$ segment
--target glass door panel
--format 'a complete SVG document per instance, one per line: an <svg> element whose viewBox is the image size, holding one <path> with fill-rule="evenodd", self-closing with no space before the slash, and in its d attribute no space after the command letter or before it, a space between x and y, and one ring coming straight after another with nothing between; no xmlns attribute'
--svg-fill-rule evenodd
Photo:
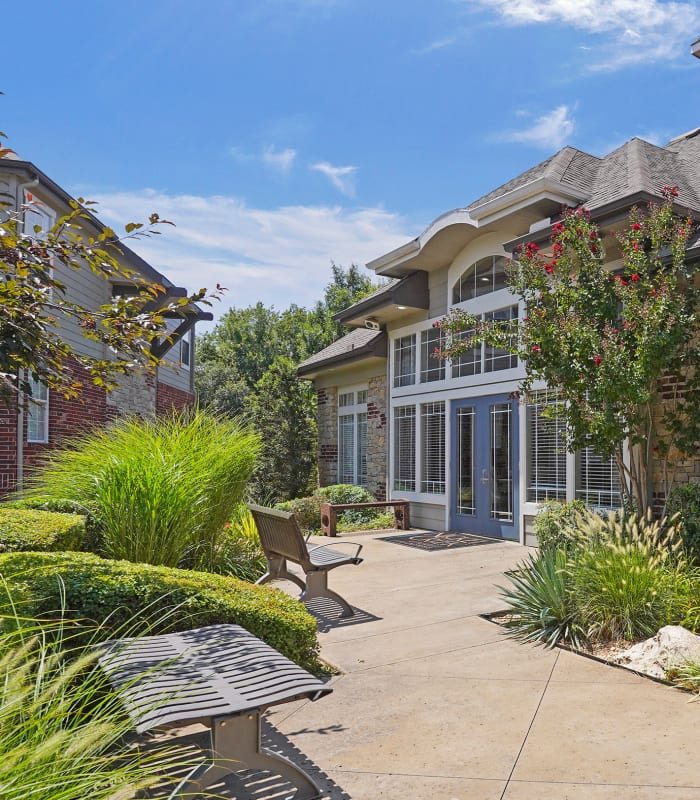
<svg viewBox="0 0 700 800"><path fill-rule="evenodd" d="M510 539L517 539L518 482L517 477L518 462L517 403L504 395L500 395L453 402L452 418L452 449L453 479L451 505L451 528Z"/></svg>

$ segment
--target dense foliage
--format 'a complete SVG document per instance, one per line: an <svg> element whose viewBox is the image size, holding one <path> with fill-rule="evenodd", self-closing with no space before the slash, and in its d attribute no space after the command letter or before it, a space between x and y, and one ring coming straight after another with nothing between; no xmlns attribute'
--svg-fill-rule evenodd
<svg viewBox="0 0 700 800"><path fill-rule="evenodd" d="M118 698L106 689L104 676L96 662L96 653L85 646L85 639L96 639L105 634L99 629L83 629L80 642L76 641L74 626L63 619L39 621L20 617L3 602L0 611L5 622L0 632L0 796L5 800L85 800L111 800L133 798L140 791L161 781L161 776L194 764L196 753L175 747L151 748L149 752L134 749L125 737L131 726ZM155 790L148 797L165 799L165 794Z"/></svg>
<svg viewBox="0 0 700 800"><path fill-rule="evenodd" d="M126 627L136 634L175 631L219 623L239 624L303 667L318 672L316 622L300 603L280 590L264 586L255 586L234 578L192 571L103 559L88 553L12 553L0 555L0 573L3 577L1 592L10 591L21 613L27 616L50 615L64 604L63 618L76 620L87 619L100 623L105 635L113 635Z"/></svg>
<svg viewBox="0 0 700 800"><path fill-rule="evenodd" d="M669 515L679 514L680 532L689 558L700 565L700 483L687 483L673 487L669 495L666 505L666 510Z"/></svg>
<svg viewBox="0 0 700 800"><path fill-rule="evenodd" d="M586 505L581 499L567 502L555 501L547 501L534 519L534 532L537 537L538 548L542 551L569 548L575 535L579 519L587 513Z"/></svg>
<svg viewBox="0 0 700 800"><path fill-rule="evenodd" d="M316 440L315 402L312 384L297 379L295 366L342 335L341 327L332 319L335 314L375 289L375 285L354 264L347 269L333 265L331 281L324 291L324 298L309 309L293 305L281 312L260 304L244 309L234 309L224 314L214 330L198 339L196 383L201 405L228 415L242 414L262 436L261 456L251 487L252 498L265 504L302 496L312 491L316 481Z"/></svg>
<svg viewBox="0 0 700 800"><path fill-rule="evenodd" d="M448 341L442 354L457 357L479 339L516 352L527 373L521 388L526 395L539 380L558 393L557 413L566 423L567 445L572 452L591 446L602 458L615 458L627 504L643 512L650 504L650 467L656 461L667 492L674 479L674 466L696 452L700 437L700 317L696 312L700 296L686 261L686 245L693 228L692 220L679 218L673 203L678 191L664 186L664 203L630 211L628 222L611 237L592 222L585 209L567 209L555 225L545 253L533 241L518 249L508 281L527 310L515 329L511 323L489 322L457 310L440 323ZM623 443L632 444L632 458L624 458Z"/></svg>
<svg viewBox="0 0 700 800"><path fill-rule="evenodd" d="M99 526L102 551L110 557L171 566L183 565L208 569L217 561L226 524L241 501L259 449L259 436L238 421L199 410L155 419L131 418L118 420L106 429L92 431L75 441L71 447L53 452L31 478L31 492L43 500L50 498L58 502L70 501L91 511Z"/></svg>
<svg viewBox="0 0 700 800"><path fill-rule="evenodd" d="M0 507L0 552L27 551L81 550L85 541L85 517L72 513L58 513L49 511L28 509L17 509Z"/></svg>
<svg viewBox="0 0 700 800"><path fill-rule="evenodd" d="M585 641L608 642L620 639L634 641L652 636L664 625L680 624L694 631L700 631L700 570L689 566L676 520L653 520L650 514L643 516L610 513L606 518L590 512L577 519L576 528L570 529L563 546L556 546L543 550L518 567L510 576L511 586L501 590L511 616L507 624L510 633L518 638L553 646L560 640L579 645Z"/></svg>
<svg viewBox="0 0 700 800"><path fill-rule="evenodd" d="M321 529L321 503L325 502L342 504L347 503L359 503L372 502L377 500L366 488L349 484L337 484L319 488L314 494L310 496L297 498L276 504L276 508L294 513L300 528L309 531L316 531ZM348 527L372 526L378 519L383 518L380 508L368 509L352 509L339 512L337 518L339 528Z"/></svg>

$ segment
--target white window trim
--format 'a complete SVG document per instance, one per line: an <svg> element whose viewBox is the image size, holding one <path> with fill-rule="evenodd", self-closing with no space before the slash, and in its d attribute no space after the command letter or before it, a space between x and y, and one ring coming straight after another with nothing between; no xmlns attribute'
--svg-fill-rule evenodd
<svg viewBox="0 0 700 800"><path fill-rule="evenodd" d="M361 391L369 392L367 384L356 384L358 385L338 387L336 401L337 437L336 479L341 482L341 448L340 417L353 416L353 436L354 442L353 465L353 485L367 486L366 475L364 483L358 483L359 475L359 436L358 414L367 414L368 403L357 403L357 393ZM339 401L340 396L352 392L354 396L354 403L350 405L340 406ZM367 446L365 441L365 455Z"/></svg>
<svg viewBox="0 0 700 800"><path fill-rule="evenodd" d="M192 330L190 329L180 340L180 353L179 366L185 371L190 371L191 367L193 349ZM184 343L188 343L188 351L189 359L186 363L182 357L182 351Z"/></svg>
<svg viewBox="0 0 700 800"><path fill-rule="evenodd" d="M50 416L49 418L50 398L50 391L47 386L46 391L46 399L38 401L29 396L26 396L26 406L25 404L27 418L26 423L26 441L30 444L45 444L49 442L49 437L50 433L49 428ZM29 424L31 407L43 409L44 423L42 427L43 435L41 438L30 438L30 426Z"/></svg>

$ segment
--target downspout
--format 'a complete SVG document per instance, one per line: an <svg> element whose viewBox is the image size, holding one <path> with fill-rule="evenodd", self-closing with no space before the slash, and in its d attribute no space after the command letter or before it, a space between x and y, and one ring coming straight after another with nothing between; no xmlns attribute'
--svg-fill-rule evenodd
<svg viewBox="0 0 700 800"><path fill-rule="evenodd" d="M16 488L21 489L23 484L24 436L24 415L25 399L22 392L18 392L17 407L16 459ZM17 187L18 192L17 201L18 207L21 209L24 197L24 190L36 187L39 183L39 178L35 177L31 180L23 183L19 183ZM18 375L18 384L22 379L21 371Z"/></svg>

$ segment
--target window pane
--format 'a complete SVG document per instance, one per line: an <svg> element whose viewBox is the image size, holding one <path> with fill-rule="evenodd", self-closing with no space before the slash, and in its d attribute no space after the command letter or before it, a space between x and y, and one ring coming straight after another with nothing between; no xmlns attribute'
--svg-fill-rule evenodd
<svg viewBox="0 0 700 800"><path fill-rule="evenodd" d="M411 334L413 335L397 338L394 343L394 386L399 387L415 384L416 334Z"/></svg>
<svg viewBox="0 0 700 800"><path fill-rule="evenodd" d="M517 367L517 356L510 353L507 349L494 347L486 343L484 350L484 371L487 372L497 371ZM485 314L485 320L499 320L512 329L513 333L511 339L515 345L515 338L517 331L518 308L516 304L514 306Z"/></svg>
<svg viewBox="0 0 700 800"><path fill-rule="evenodd" d="M507 274L508 262L507 258L500 256L494 258L493 290L494 292L508 287L508 276Z"/></svg>
<svg viewBox="0 0 700 800"><path fill-rule="evenodd" d="M338 401L338 407L345 407L350 406L354 404L354 392L348 392L339 394Z"/></svg>
<svg viewBox="0 0 700 800"><path fill-rule="evenodd" d="M458 480L457 514L472 515L476 514L474 476L474 429L475 409L471 407L465 407L457 409Z"/></svg>
<svg viewBox="0 0 700 800"><path fill-rule="evenodd" d="M27 441L32 442L43 443L48 442L48 387L34 379L30 378L29 382L31 391L31 397L28 397L26 403L27 425Z"/></svg>
<svg viewBox="0 0 700 800"><path fill-rule="evenodd" d="M339 438L338 449L338 482L351 484L355 483L355 418L353 414L340 416L338 419L338 434Z"/></svg>
<svg viewBox="0 0 700 800"><path fill-rule="evenodd" d="M398 490L415 491L415 451L416 447L415 426L415 406L410 406L395 408L394 419L394 488Z"/></svg>
<svg viewBox="0 0 700 800"><path fill-rule="evenodd" d="M494 257L490 256L477 262L475 266L475 296L479 296L493 292L493 271Z"/></svg>
<svg viewBox="0 0 700 800"><path fill-rule="evenodd" d="M581 499L589 506L605 508L620 508L622 503L619 474L613 458L603 460L589 447L577 453L576 495L577 499Z"/></svg>
<svg viewBox="0 0 700 800"><path fill-rule="evenodd" d="M513 486L512 463L512 408L510 404L495 404L490 407L490 464L491 470L490 493L490 518L506 521L513 521Z"/></svg>
<svg viewBox="0 0 700 800"><path fill-rule="evenodd" d="M357 398L356 403L359 405L363 405L367 403L368 390L361 390L357 392Z"/></svg>
<svg viewBox="0 0 700 800"><path fill-rule="evenodd" d="M551 417L548 412L556 411L556 394L543 392L535 396L526 408L527 448L527 502L542 502L548 500L566 501L566 470L565 427L564 420L559 417Z"/></svg>
<svg viewBox="0 0 700 800"><path fill-rule="evenodd" d="M444 342L444 337L440 328L433 328L421 332L421 382L428 382L445 379L445 360L435 355L435 349L440 350Z"/></svg>
<svg viewBox="0 0 700 800"><path fill-rule="evenodd" d="M429 493L444 494L445 490L445 402L436 402L422 405L421 410L422 449L421 466L421 491Z"/></svg>
<svg viewBox="0 0 700 800"><path fill-rule="evenodd" d="M481 344L477 344L456 358L452 359L452 377L463 377L481 373ZM459 334L458 338L465 339L474 335L475 331L472 329Z"/></svg>

